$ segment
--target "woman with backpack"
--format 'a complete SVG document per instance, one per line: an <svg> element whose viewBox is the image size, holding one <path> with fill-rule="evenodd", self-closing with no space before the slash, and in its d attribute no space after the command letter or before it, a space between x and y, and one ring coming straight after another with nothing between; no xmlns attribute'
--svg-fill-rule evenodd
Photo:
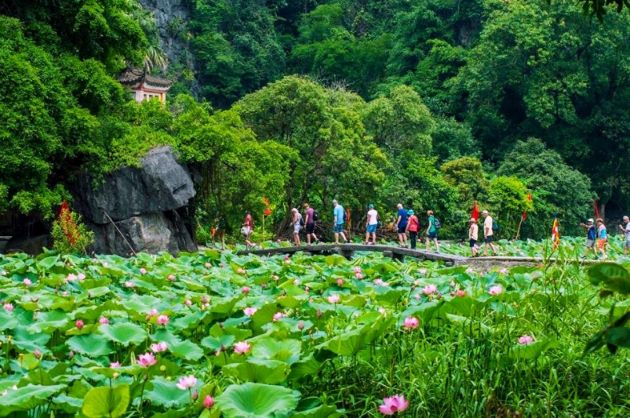
<svg viewBox="0 0 630 418"><path fill-rule="evenodd" d="M312 241L319 244L319 240L315 234L315 223L319 217L317 212L311 207L309 203L304 203L303 207L305 212L305 228L307 243L307 245L310 245Z"/></svg>
<svg viewBox="0 0 630 418"><path fill-rule="evenodd" d="M428 222L428 226L426 230L426 250L429 251L431 242L435 242L436 252L439 252L438 231L441 226L440 221L434 216L434 212L431 210L427 210Z"/></svg>

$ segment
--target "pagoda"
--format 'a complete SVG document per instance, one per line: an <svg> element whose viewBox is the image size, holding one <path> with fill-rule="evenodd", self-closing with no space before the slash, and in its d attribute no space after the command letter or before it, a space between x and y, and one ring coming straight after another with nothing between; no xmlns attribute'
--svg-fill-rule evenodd
<svg viewBox="0 0 630 418"><path fill-rule="evenodd" d="M166 94L173 83L169 80L150 75L144 70L136 68L127 68L119 77L119 82L128 88L133 94L134 99L139 103L146 100L154 99L158 99L161 103L165 103L166 99Z"/></svg>

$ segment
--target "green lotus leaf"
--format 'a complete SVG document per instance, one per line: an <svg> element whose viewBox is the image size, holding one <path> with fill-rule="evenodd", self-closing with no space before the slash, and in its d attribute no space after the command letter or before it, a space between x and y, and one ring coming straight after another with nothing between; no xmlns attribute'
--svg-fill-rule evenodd
<svg viewBox="0 0 630 418"><path fill-rule="evenodd" d="M112 388L108 387L96 387L89 390L85 396L83 402L82 413L89 418L116 418L124 415L128 407L130 400L130 389L128 385L120 385Z"/></svg>
<svg viewBox="0 0 630 418"><path fill-rule="evenodd" d="M127 322L122 322L111 325L101 325L100 330L105 337L111 341L122 344L125 347L131 344L138 345L145 341L147 337L147 333L145 329L133 323Z"/></svg>
<svg viewBox="0 0 630 418"><path fill-rule="evenodd" d="M96 334L88 334L86 335L74 336L67 340L66 343L70 349L78 353L83 354L89 357L98 357L105 356L115 351L114 350L111 344L104 336Z"/></svg>
<svg viewBox="0 0 630 418"><path fill-rule="evenodd" d="M150 389L146 391L145 396L151 403L168 408L177 408L186 405L190 400L190 395L189 391L178 388L175 381L170 381L160 377L155 377L151 382Z"/></svg>
<svg viewBox="0 0 630 418"><path fill-rule="evenodd" d="M210 349L214 351L218 350L221 348L230 348L235 341L235 337L232 335L223 335L218 337L210 336L206 337L201 340L201 345Z"/></svg>
<svg viewBox="0 0 630 418"><path fill-rule="evenodd" d="M56 385L46 386L29 384L29 385L13 389L8 389L6 393L0 396L0 416L7 416L17 411L24 411L29 410L47 402L50 397L65 388L65 385Z"/></svg>
<svg viewBox="0 0 630 418"><path fill-rule="evenodd" d="M286 363L290 365L299 360L301 349L301 341L289 339L285 340L279 340L272 338L264 337L253 340L252 356L261 359L278 360Z"/></svg>
<svg viewBox="0 0 630 418"><path fill-rule="evenodd" d="M287 378L290 372L289 364L281 361L251 358L247 361L242 363L233 363L225 365L222 369L225 375L236 377L243 381L257 382L259 383L276 384L284 382Z"/></svg>
<svg viewBox="0 0 630 418"><path fill-rule="evenodd" d="M200 359L204 354L203 350L196 344L187 340L183 340L185 341L178 342L168 347L170 352L177 357L182 358L189 361L195 361Z"/></svg>
<svg viewBox="0 0 630 418"><path fill-rule="evenodd" d="M296 391L280 386L270 385L258 383L246 383L241 385L230 385L221 395L216 398L216 404L226 418L261 418L265 417L282 418L290 416L294 411L298 404L300 393Z"/></svg>

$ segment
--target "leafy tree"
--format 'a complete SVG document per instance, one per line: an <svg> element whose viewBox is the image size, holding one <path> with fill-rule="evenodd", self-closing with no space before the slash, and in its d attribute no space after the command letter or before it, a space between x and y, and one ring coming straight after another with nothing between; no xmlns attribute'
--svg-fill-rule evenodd
<svg viewBox="0 0 630 418"><path fill-rule="evenodd" d="M443 164L440 168L446 179L450 184L458 189L460 197L458 201L463 202L472 207L474 200L485 200L488 191L489 183L487 179L481 163L477 158L471 157L463 157Z"/></svg>
<svg viewBox="0 0 630 418"><path fill-rule="evenodd" d="M435 128L431 134L434 152L440 161L447 161L466 156L474 156L479 157L481 154L479 146L472 134L470 127L466 124L457 121L453 118L446 118L440 117L435 119L436 123Z"/></svg>
<svg viewBox="0 0 630 418"><path fill-rule="evenodd" d="M512 239L515 236L521 216L522 212L527 211L531 211L533 207L532 203L527 198L528 191L526 185L516 177L508 176L498 176L490 181L488 196L488 202L492 214L494 218L499 224L501 228L500 233L502 238Z"/></svg>
<svg viewBox="0 0 630 418"><path fill-rule="evenodd" d="M349 207L361 207L367 203L383 179L382 165L386 163L385 157L364 130L358 107L363 104L361 99L352 94L325 88L306 78L289 76L245 97L236 104L235 108L260 141L276 140L296 151L298 158L291 162L286 173L287 183L285 207L290 208L308 200L316 201L329 208L334 197L341 199Z"/></svg>
<svg viewBox="0 0 630 418"><path fill-rule="evenodd" d="M544 236L554 215L558 214L564 226L563 230L565 234L579 234L579 224L586 218L592 206L593 197L589 179L578 171L569 167L558 153L545 147L540 140L532 138L526 141L519 141L500 166L497 174L515 176L522 180L534 193L535 211L535 217L528 220L528 228L536 237Z"/></svg>

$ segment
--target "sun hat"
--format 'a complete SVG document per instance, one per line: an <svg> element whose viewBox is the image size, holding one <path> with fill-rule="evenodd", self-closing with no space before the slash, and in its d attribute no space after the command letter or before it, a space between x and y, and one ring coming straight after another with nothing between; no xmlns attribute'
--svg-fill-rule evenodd
<svg viewBox="0 0 630 418"><path fill-rule="evenodd" d="M592 223L594 222L594 219L592 218L590 218L586 221Z"/></svg>
<svg viewBox="0 0 630 418"><path fill-rule="evenodd" d="M369 204L368 207L369 209L373 209L374 207L374 205L373 204Z"/></svg>
<svg viewBox="0 0 630 418"><path fill-rule="evenodd" d="M407 213L408 216L414 215L414 211L412 210L408 210Z"/></svg>

